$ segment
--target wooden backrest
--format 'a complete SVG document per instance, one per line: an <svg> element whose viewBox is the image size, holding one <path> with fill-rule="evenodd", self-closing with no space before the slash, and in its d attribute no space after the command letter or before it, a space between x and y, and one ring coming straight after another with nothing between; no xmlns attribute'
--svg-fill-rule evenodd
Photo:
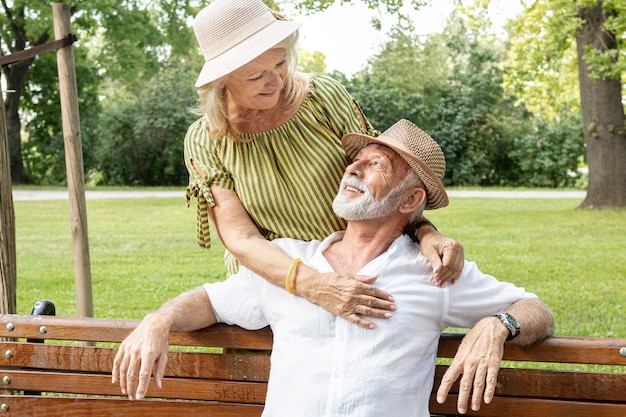
<svg viewBox="0 0 626 417"><path fill-rule="evenodd" d="M257 331L246 331L235 326L219 325L195 332L171 334L170 341L172 346L162 390L151 385L147 395L160 401L129 402L120 394L119 386L111 384L110 374L115 353L114 344L122 341L139 322L131 320L37 316L0 315L0 338L11 338L0 344L0 376L5 390L25 391L27 395L40 392L65 394L61 396L2 396L0 407L9 409L3 416L77 416L82 415L115 416L151 416L155 414L185 416L195 413L213 416L260 416L264 402L270 365L268 353L272 345L272 334L268 328ZM470 411L466 415L532 417L557 416L580 417L626 417L626 339L603 338L553 337L525 349L507 345L494 401L489 405L483 405L478 413ZM440 340L439 358L453 358L463 334L444 334ZM431 413L439 415L456 415L457 383L445 404L441 405L431 398ZM433 392L437 388L447 365L438 365ZM222 353L222 348L254 350L243 353ZM585 364L597 365L590 369Z"/></svg>
<svg viewBox="0 0 626 417"><path fill-rule="evenodd" d="M233 326L219 325L196 332L171 334L170 341L172 346L161 390L151 384L145 401L131 402L121 395L119 385L111 383L111 370L116 350L113 344L121 341L137 326L138 321L109 319L0 315L0 338L12 338L0 343L0 377L5 390L24 391L35 396L3 395L0 407L8 410L1 415L28 416L152 416L157 415L180 416L198 415L260 417L265 399L270 366L268 351L272 345L272 335L269 329L250 332ZM253 349L257 351L239 354L222 352L222 348ZM37 396L39 392L63 394L61 396ZM99 399L93 396L107 396Z"/></svg>
<svg viewBox="0 0 626 417"><path fill-rule="evenodd" d="M493 417L503 416L528 417L560 416L577 417L626 417L626 339L614 338L550 337L540 343L526 347L506 346L502 366L498 376L496 395L491 404L482 406L479 412L468 411L467 415ZM463 337L458 334L444 334L440 341L438 356L442 358L453 358ZM441 406L432 395L430 405L431 413L441 415L456 415L456 394L451 397ZM433 391L435 392L447 367L438 364ZM452 390L458 394L458 381Z"/></svg>

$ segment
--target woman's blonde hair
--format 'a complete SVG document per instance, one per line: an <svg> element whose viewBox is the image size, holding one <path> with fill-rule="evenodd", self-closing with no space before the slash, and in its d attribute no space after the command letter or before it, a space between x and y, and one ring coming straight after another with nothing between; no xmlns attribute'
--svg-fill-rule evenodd
<svg viewBox="0 0 626 417"><path fill-rule="evenodd" d="M229 135L232 140L240 142L245 141L233 129L228 118L226 103L223 96L223 88L224 80L229 76L227 75L198 88L198 92L200 101L200 107L194 111L203 118L209 129L210 136L215 139L219 139ZM303 84L299 82L296 76L296 71L298 63L297 54L297 48L298 32L296 32L285 39L270 49L276 49L283 48L286 53L286 60L288 65L288 69L283 88L280 93L282 99L287 105L286 112L293 113L300 102L299 99L304 89Z"/></svg>

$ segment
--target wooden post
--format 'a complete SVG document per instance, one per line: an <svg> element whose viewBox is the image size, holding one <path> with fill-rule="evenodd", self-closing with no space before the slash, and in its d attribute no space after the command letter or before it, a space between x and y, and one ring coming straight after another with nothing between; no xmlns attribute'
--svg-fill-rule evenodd
<svg viewBox="0 0 626 417"><path fill-rule="evenodd" d="M72 235L73 239L77 308L78 315L82 317L93 317L93 305L87 223L83 164L76 77L74 60L73 47L70 45L57 50L57 61L62 115L70 209ZM68 4L54 3L52 7L54 24L55 39L61 39L66 37L71 33L70 14L70 8Z"/></svg>
<svg viewBox="0 0 626 417"><path fill-rule="evenodd" d="M16 314L16 258L15 235L15 222L14 209L12 195L12 186L9 151L4 109L4 103L1 91L0 94L0 277L2 282L0 289L1 293L0 298L0 313Z"/></svg>

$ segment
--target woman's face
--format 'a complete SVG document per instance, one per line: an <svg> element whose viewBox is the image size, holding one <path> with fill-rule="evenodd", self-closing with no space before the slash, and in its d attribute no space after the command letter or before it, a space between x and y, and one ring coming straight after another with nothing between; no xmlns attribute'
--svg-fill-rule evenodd
<svg viewBox="0 0 626 417"><path fill-rule="evenodd" d="M268 110L277 105L288 69L285 50L281 48L267 51L252 61L229 74L225 80L224 85L229 107L233 106L238 109L253 110Z"/></svg>

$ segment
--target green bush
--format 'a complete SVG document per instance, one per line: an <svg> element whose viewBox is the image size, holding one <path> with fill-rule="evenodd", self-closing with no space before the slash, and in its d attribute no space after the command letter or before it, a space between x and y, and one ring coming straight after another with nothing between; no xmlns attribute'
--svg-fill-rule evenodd
<svg viewBox="0 0 626 417"><path fill-rule="evenodd" d="M101 127L98 140L98 173L100 185L186 185L188 175L183 161L183 140L187 127L198 117L189 110L197 104L197 93L193 86L198 73L188 68L169 67L154 78L148 89L140 93L136 99L108 108L101 117Z"/></svg>

